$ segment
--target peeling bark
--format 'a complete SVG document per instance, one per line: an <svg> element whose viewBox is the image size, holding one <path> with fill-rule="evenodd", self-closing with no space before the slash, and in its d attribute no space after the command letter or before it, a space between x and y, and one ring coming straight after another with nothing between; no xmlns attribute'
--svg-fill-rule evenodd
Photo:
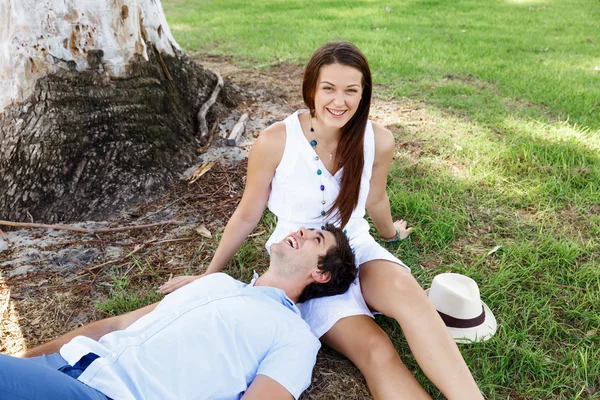
<svg viewBox="0 0 600 400"><path fill-rule="evenodd" d="M167 35L162 23L150 35L140 19L140 27L147 41L134 42L137 53L128 60L125 69L116 74L105 59L106 48L90 48L77 45L82 40L72 37L61 44L70 57L55 59L47 65L33 59L29 60L28 96L13 100L0 114L0 219L23 221L30 215L37 221L53 222L103 218L120 210L126 205L145 199L168 185L191 161L199 142L196 116L200 108L209 98L217 82L217 77L172 47L170 52L158 49L150 38ZM231 87L226 85L206 118L210 123L225 113L234 103ZM118 19L127 21L132 18L131 9L121 1L116 1ZM64 17L75 23L82 17L74 8ZM86 32L75 28L72 34L76 36Z"/></svg>

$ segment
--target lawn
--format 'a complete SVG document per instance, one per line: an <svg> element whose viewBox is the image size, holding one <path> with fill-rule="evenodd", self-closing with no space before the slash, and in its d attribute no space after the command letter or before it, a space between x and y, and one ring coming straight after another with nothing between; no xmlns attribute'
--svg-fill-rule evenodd
<svg viewBox="0 0 600 400"><path fill-rule="evenodd" d="M419 99L441 108L450 108L486 123L500 122L507 115L568 120L571 124L596 130L600 127L600 3L594 0L552 1L518 0L497 1L481 0L459 1L301 1L297 0L261 1L236 1L166 0L163 5L172 31L181 45L188 51L231 55L244 62L262 66L279 60L304 63L317 46L329 40L341 39L353 41L366 53L372 66L375 81L389 87L389 94Z"/></svg>
<svg viewBox="0 0 600 400"><path fill-rule="evenodd" d="M337 39L353 40L369 58L377 85L374 95L422 107L422 117L431 122L422 130L401 122L389 126L397 138L397 152L388 183L394 217L408 219L417 229L410 239L389 248L410 265L417 279L427 288L436 273L451 271L467 274L479 283L483 298L499 320L499 333L488 342L460 347L487 399L600 399L600 151L600 3L596 1L388 1L230 1L166 0L163 4L170 27L181 46L190 53L230 55L235 63L265 69L282 62L303 64L314 49L326 41ZM396 324L383 316L377 320L388 331L407 365L435 398L442 397L420 372ZM250 264L264 252L260 247L246 246L234 263ZM264 225L273 224L268 216Z"/></svg>

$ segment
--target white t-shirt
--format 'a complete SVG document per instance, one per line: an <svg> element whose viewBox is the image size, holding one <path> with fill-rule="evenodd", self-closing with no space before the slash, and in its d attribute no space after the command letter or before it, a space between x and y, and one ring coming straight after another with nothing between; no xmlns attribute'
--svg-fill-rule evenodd
<svg viewBox="0 0 600 400"><path fill-rule="evenodd" d="M240 399L258 373L265 375L282 384L296 399L310 384L312 371L320 344L300 316L300 312L282 290L270 287L255 287L247 285L221 273L215 273L197 280L166 296L153 311L138 320L125 330L109 333L97 341L79 335L61 348L60 355L72 365L89 352L99 355L77 379L114 399Z"/></svg>

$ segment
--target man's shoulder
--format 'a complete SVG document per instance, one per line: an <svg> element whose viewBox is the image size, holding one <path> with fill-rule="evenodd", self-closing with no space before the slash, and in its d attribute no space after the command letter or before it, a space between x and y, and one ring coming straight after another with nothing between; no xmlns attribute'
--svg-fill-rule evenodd
<svg viewBox="0 0 600 400"><path fill-rule="evenodd" d="M319 339L312 333L308 325L300 316L289 313L286 317L281 319L277 322L278 328L273 343L273 348L280 348L293 349L293 352L300 358L312 359L318 352L321 346Z"/></svg>
<svg viewBox="0 0 600 400"><path fill-rule="evenodd" d="M224 273L211 273L213 274L206 275L179 289L170 295L178 294L185 297L193 297L224 294L234 292L245 286L245 284Z"/></svg>
<svg viewBox="0 0 600 400"><path fill-rule="evenodd" d="M195 282L204 282L205 284L209 283L213 285L236 286L235 287L245 286L244 283L236 279L225 273L219 272L206 275L201 278L196 280Z"/></svg>
<svg viewBox="0 0 600 400"><path fill-rule="evenodd" d="M279 342L294 343L303 348L309 353L316 352L320 347L320 342L316 336L312 332L309 325L302 318L300 314L290 312L286 314L285 318L280 319L279 324L280 333L279 338Z"/></svg>

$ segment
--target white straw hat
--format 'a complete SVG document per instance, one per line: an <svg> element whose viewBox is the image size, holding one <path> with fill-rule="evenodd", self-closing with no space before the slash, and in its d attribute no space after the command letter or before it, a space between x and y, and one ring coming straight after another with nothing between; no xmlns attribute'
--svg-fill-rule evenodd
<svg viewBox="0 0 600 400"><path fill-rule="evenodd" d="M492 337L497 329L497 323L493 314L487 305L481 301L479 289L475 281L464 275L453 273L444 273L434 277L431 288L426 291L430 300L433 304L444 321L449 331L457 343L467 343L484 341Z"/></svg>

